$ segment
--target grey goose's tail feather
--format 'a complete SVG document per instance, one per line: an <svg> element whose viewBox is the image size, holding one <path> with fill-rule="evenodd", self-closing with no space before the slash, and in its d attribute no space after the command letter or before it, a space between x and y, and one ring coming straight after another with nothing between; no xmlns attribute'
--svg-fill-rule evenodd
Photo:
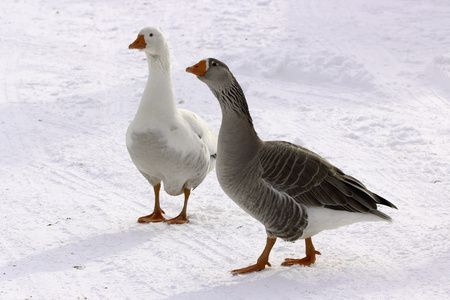
<svg viewBox="0 0 450 300"><path fill-rule="evenodd" d="M377 211L377 205L384 205L396 208L392 203L368 190L362 183L353 177L346 174L313 152L300 146L287 142L274 141L265 143L259 154L260 162L263 170L262 179L274 189L287 194L300 204L315 207L324 207L335 210L364 213L371 213L388 220L391 219L386 215Z"/></svg>
<svg viewBox="0 0 450 300"><path fill-rule="evenodd" d="M371 213L380 217L388 221L392 221L391 217L378 210L377 209L377 204L391 207L397 209L397 207L389 201L382 197L368 190L364 185L354 178L345 174L342 176L338 175L339 179L335 177L327 178L324 180L334 182L333 186L344 186L346 187L339 190L343 193L347 199L347 205L326 205L324 206L331 209L340 210L357 211L361 212L363 211ZM339 169L339 174L344 174ZM340 184L336 184L338 180Z"/></svg>

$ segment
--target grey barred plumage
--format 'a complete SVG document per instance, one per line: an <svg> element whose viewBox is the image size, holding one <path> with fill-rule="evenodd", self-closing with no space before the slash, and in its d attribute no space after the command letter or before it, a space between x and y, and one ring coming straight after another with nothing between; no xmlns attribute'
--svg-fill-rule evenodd
<svg viewBox="0 0 450 300"><path fill-rule="evenodd" d="M261 156L262 166L264 170L263 179L268 181L275 189L285 192L299 203L311 206L325 207L331 209L355 212L375 214L390 221L390 217L377 211L377 204L383 204L388 206L395 207L392 203L366 189L359 181L352 177L345 174L327 161L310 151L302 147L286 142L276 141L278 142L266 142L266 146L262 152Z"/></svg>
<svg viewBox="0 0 450 300"><path fill-rule="evenodd" d="M239 84L226 65L216 59L209 58L186 70L195 74L201 81L205 82L219 101L222 111L222 122L219 135L216 171L219 182L225 193L244 210L264 225L268 236L266 248L256 264L243 269L235 270L234 274L246 273L263 269L268 265L268 257L277 236L290 242L300 238L305 239L307 247L307 257L299 260L287 259L285 265L299 264L308 265L315 262L315 255L320 253L314 250L310 237L321 231L361 221L392 220L389 216L377 210L377 205L380 204L396 208L392 203L368 190L361 182L343 172L315 153L298 145L282 141L262 141L255 132L244 94Z"/></svg>
<svg viewBox="0 0 450 300"><path fill-rule="evenodd" d="M247 103L245 100L245 97L242 90L239 86L234 85L236 84L231 84L228 88L218 91L214 90L213 92L217 98L224 99L220 103L223 111L231 110L247 118L248 122L252 123L252 119L250 115Z"/></svg>

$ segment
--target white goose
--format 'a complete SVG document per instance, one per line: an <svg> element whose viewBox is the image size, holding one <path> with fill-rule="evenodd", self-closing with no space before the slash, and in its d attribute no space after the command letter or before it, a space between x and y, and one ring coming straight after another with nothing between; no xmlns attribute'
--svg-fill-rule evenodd
<svg viewBox="0 0 450 300"><path fill-rule="evenodd" d="M146 53L149 71L148 80L141 101L134 119L128 128L126 135L126 145L132 160L138 169L154 188L155 200L154 210L152 214L139 218L137 222L144 223L165 221L171 224L180 224L188 222L186 211L190 191L199 185L210 171L214 169L217 145L217 139L201 118L191 111L176 108L173 88L170 75L170 59L168 46L162 33L158 27L146 27L140 31L137 38L128 48L137 49ZM164 189L169 195L176 196L184 192L185 197L183 209L177 217L168 220L163 216L164 212L160 206L159 194L161 185L163 181Z"/></svg>
<svg viewBox="0 0 450 300"><path fill-rule="evenodd" d="M376 208L380 204L395 208L394 204L370 191L358 180L346 174L312 151L290 143L281 141L262 141L256 133L243 91L228 67L217 59L208 58L185 70L194 74L209 87L218 100L222 110L222 122L219 135L217 169L217 177L222 188L229 197L248 213L264 225L268 236L265 249L255 264L245 268L234 270L233 275L262 270L269 264L269 254L277 238L293 241L305 238L306 250L306 257L301 259L287 258L283 265L310 265L314 263L319 252L314 249L311 237L319 232L362 221L391 221L390 217Z"/></svg>

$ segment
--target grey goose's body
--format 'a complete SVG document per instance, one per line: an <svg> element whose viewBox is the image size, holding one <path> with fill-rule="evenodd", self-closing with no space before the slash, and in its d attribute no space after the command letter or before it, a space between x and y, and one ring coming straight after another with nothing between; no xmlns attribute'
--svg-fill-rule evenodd
<svg viewBox="0 0 450 300"><path fill-rule="evenodd" d="M164 37L159 28L155 27L147 27L140 31L138 37L128 48L133 49L138 49L146 53L149 72L148 79L137 112L126 133L126 144L131 158L136 167L154 188L155 198L155 207L152 214L139 218L138 222L144 223L165 221L171 224L178 224L188 222L186 211L190 191L199 185L210 171L214 169L217 144L216 138L201 118L191 111L176 108L175 104L173 88L170 76L170 62L169 51ZM160 206L159 196L161 185L161 181L168 195L176 196L184 193L185 197L183 209L177 217L167 220L163 217L164 212Z"/></svg>
<svg viewBox="0 0 450 300"><path fill-rule="evenodd" d="M321 231L361 221L391 220L389 216L376 209L379 203L395 208L393 204L368 190L361 182L346 174L312 151L290 143L281 141L261 141L254 128L245 97L238 83L226 65L216 59L208 58L187 69L201 80L205 82L219 101L222 111L222 123L219 134L217 163L216 170L219 182L226 194L244 210L264 225L268 236L266 248L256 264L249 267L233 271L236 274L264 269L268 262L269 253L277 237L290 241L294 241L300 238L306 240L307 257L303 259L287 259L283 265L301 264L306 265L314 263L317 252L312 245L311 237Z"/></svg>

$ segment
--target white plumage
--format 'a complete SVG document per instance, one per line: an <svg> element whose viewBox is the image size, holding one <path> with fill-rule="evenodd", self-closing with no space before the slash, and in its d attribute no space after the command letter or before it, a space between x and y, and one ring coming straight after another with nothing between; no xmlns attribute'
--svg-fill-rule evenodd
<svg viewBox="0 0 450 300"><path fill-rule="evenodd" d="M186 211L190 190L198 186L209 172L214 169L217 146L217 139L201 118L191 111L176 108L175 104L173 88L170 76L170 60L169 51L164 36L158 27L146 27L139 32L138 37L128 48L133 49L138 49L146 53L149 71L148 79L136 116L128 128L126 135L126 144L132 160L138 169L154 188L155 196L155 208L153 213L137 220L142 223L166 221L170 223L184 223L188 221ZM159 203L159 192L162 181L164 189L169 195L175 196L185 192L185 201L183 209L179 216L170 220L165 219Z"/></svg>

